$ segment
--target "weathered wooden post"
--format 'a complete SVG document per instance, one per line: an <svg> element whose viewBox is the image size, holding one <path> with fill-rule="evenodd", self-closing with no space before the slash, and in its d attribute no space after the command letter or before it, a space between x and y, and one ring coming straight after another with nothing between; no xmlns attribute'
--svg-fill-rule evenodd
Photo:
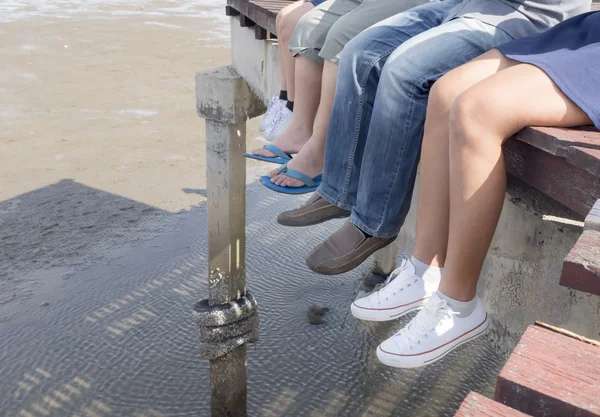
<svg viewBox="0 0 600 417"><path fill-rule="evenodd" d="M211 398L211 417L246 417L246 343L256 341L258 337L258 314L256 310L256 299L246 292L245 247L245 160L246 120L264 113L264 106L232 66L210 69L196 75L197 112L206 121L207 167L207 195L209 280L209 299L198 302L193 309L200 336L201 358L210 359Z"/></svg>

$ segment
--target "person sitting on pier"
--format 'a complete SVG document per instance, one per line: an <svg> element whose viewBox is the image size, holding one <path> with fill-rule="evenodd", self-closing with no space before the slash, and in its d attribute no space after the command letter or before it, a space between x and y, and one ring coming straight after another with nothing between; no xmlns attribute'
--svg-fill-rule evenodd
<svg viewBox="0 0 600 417"><path fill-rule="evenodd" d="M325 145L323 180L316 193L300 208L280 214L278 221L281 225L302 226L317 224L332 218L351 217L342 227L307 256L306 263L313 271L324 274L338 274L354 269L375 252L393 242L405 220L410 207L419 158L430 89L442 75L493 48L516 38L541 32L568 18L590 10L591 0L438 0L392 17L366 30L347 45L342 56L334 104ZM298 185L288 178L286 186L293 187ZM316 154L306 156L317 160L322 157ZM303 172L310 177L316 172Z"/></svg>
<svg viewBox="0 0 600 417"><path fill-rule="evenodd" d="M303 178L302 172L311 171L301 164L302 159L291 161L291 155L299 152L312 136L310 143L323 143L326 135L336 83L340 55L347 42L371 25L396 14L427 2L429 0L328 0L311 10L311 6L296 3L287 7L282 15L280 27L286 28L280 36L280 57L287 81L283 84L290 88L293 82L296 87L292 96L288 90L287 98L292 100L286 105L271 105L261 127L266 129L264 138L275 141L261 149L256 149L245 155L250 158L281 164L288 163L285 168L290 176L297 172L306 184L301 188L277 189L280 191L294 193L313 191L317 184L310 178ZM294 19L299 19L290 38L288 34ZM283 51L287 46L288 38L291 55ZM292 54L296 59L290 61ZM295 77L291 74L295 69ZM322 159L318 164L322 166Z"/></svg>
<svg viewBox="0 0 600 417"><path fill-rule="evenodd" d="M301 0L293 3L281 9L276 18L276 24L278 40L278 51L280 67L280 92L272 97L267 106L267 110L259 127L260 131L264 132L265 139L271 141L276 139L277 135L290 124L294 105L295 93L295 62L294 57L288 46L294 30L300 18L314 8L325 2L325 0L315 0L307 1Z"/></svg>
<svg viewBox="0 0 600 417"><path fill-rule="evenodd" d="M477 283L501 213L506 189L506 173L501 144L526 126L572 127L593 124L600 130L600 72L595 68L600 59L600 12L591 12L570 19L543 33L511 42L491 51L445 75L433 86L429 100L422 147L416 243L413 257L394 272L392 280L380 290L354 302L351 308L353 315L362 320L383 321L392 320L418 309L422 309L405 327L378 347L376 356L386 365L404 368L423 366L436 361L458 346L479 336L486 330L489 320L483 303L476 295Z"/></svg>

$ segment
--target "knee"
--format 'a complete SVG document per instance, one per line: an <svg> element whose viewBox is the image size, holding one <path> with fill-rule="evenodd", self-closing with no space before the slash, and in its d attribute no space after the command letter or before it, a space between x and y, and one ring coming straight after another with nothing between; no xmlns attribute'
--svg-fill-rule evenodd
<svg viewBox="0 0 600 417"><path fill-rule="evenodd" d="M450 135L453 142L463 143L479 141L488 136L493 128L493 124L486 114L491 114L490 101L478 93L471 90L467 90L456 98L453 102L450 109L449 125Z"/></svg>
<svg viewBox="0 0 600 417"><path fill-rule="evenodd" d="M367 55L369 51L368 46L368 39L365 37L360 35L355 37L347 43L342 53L342 59L345 59L347 61L351 61L360 60Z"/></svg>
<svg viewBox="0 0 600 417"><path fill-rule="evenodd" d="M376 64L376 53L369 46L369 38L359 35L348 42L343 49L341 54L339 63L340 71L349 70L355 73L355 75L358 79L362 79L365 75L369 73Z"/></svg>
<svg viewBox="0 0 600 417"><path fill-rule="evenodd" d="M292 36L294 30L296 26L299 22L294 15L283 9L277 16L276 21L276 25L278 38L288 43Z"/></svg>
<svg viewBox="0 0 600 417"><path fill-rule="evenodd" d="M333 25L327 35L325 42L324 49L326 48L326 44L337 49L341 52L346 44L350 41L350 37L349 33L341 19Z"/></svg>
<svg viewBox="0 0 600 417"><path fill-rule="evenodd" d="M441 79L437 80L438 66L438 62L430 57L427 52L421 48L408 45L405 43L391 53L383 68L381 78L381 83L387 87L392 93L396 93L412 101L418 101L426 105L430 99L432 90L437 83L441 83L436 88L435 96L437 104L437 99L451 99L452 95L456 94L451 82L442 81Z"/></svg>
<svg viewBox="0 0 600 417"><path fill-rule="evenodd" d="M382 70L379 84L383 90L390 98L400 95L407 98L416 99L417 97L414 93L415 88L418 88L422 78L422 75L417 74L404 62L400 60L393 60L391 56L386 62Z"/></svg>
<svg viewBox="0 0 600 417"><path fill-rule="evenodd" d="M276 27L279 37L279 33L281 25L282 20L289 15L290 11L289 13L288 7L285 7L279 11L276 17Z"/></svg>
<svg viewBox="0 0 600 417"><path fill-rule="evenodd" d="M444 76L434 83L429 93L428 106L428 112L434 112L442 114L448 114L453 104L463 91L457 87L457 84L450 77Z"/></svg>

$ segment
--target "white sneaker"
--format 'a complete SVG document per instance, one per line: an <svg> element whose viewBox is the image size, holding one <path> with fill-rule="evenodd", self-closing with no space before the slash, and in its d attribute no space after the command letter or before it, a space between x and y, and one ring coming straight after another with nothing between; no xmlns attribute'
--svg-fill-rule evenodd
<svg viewBox="0 0 600 417"><path fill-rule="evenodd" d="M272 127L268 128L264 133L265 139L269 141L273 141L279 137L289 126L292 120L293 111L290 111L285 105L283 105L273 121Z"/></svg>
<svg viewBox="0 0 600 417"><path fill-rule="evenodd" d="M428 278L424 279L416 275L414 265L408 260L403 260L401 266L391 273L380 290L374 292L368 296L357 300L351 306L352 315L358 319L372 321L387 321L396 319L413 311L421 309L426 302L437 289L439 284L439 278L432 279Z"/></svg>
<svg viewBox="0 0 600 417"><path fill-rule="evenodd" d="M259 126L259 131L263 132L273 125L273 121L284 105L285 107L286 101L279 99L279 95L275 94L269 102L267 106L267 109L264 115L261 123Z"/></svg>
<svg viewBox="0 0 600 417"><path fill-rule="evenodd" d="M481 335L488 329L489 322L487 313L479 298L475 309L468 317L460 318L437 294L433 294L422 310L410 321L408 325L393 336L382 343L377 349L377 358L385 365L401 368L413 368L428 365L438 360L457 347Z"/></svg>

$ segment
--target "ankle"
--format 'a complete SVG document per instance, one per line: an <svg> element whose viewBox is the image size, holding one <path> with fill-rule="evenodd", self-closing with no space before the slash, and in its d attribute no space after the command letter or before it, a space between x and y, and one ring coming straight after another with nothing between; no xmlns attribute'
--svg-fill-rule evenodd
<svg viewBox="0 0 600 417"><path fill-rule="evenodd" d="M438 289L437 294L441 299L446 301L447 305L455 312L458 313L458 318L464 318L469 316L475 309L477 305L477 299L474 295L470 300L466 301L461 301L447 295L445 293Z"/></svg>
<svg viewBox="0 0 600 417"><path fill-rule="evenodd" d="M292 119L292 122L288 128L289 135L294 141L306 143L310 138L312 134L312 129L308 128L300 122L297 122Z"/></svg>
<svg viewBox="0 0 600 417"><path fill-rule="evenodd" d="M443 272L443 267L432 265L424 262L420 260L413 255L410 259L410 263L411 262L415 268L415 274L421 277L425 275L429 275L434 276L441 277Z"/></svg>
<svg viewBox="0 0 600 417"><path fill-rule="evenodd" d="M417 242L412 257L427 265L430 267L438 268L443 270L445 262L445 249L440 248L439 250L432 251L431 249L433 245L424 245Z"/></svg>

